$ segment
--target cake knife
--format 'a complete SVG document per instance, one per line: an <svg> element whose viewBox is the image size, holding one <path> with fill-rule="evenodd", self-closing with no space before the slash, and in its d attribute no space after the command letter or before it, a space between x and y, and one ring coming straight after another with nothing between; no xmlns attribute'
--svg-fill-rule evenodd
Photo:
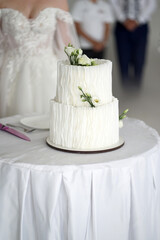
<svg viewBox="0 0 160 240"><path fill-rule="evenodd" d="M27 137L27 136L20 132L14 129L2 124L1 122L0 125L0 130L7 132L15 136L27 141L31 141L30 138Z"/></svg>

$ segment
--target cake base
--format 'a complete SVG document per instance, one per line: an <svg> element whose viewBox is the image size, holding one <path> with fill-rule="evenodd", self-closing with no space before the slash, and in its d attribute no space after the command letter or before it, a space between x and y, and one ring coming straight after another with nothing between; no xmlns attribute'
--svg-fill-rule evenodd
<svg viewBox="0 0 160 240"><path fill-rule="evenodd" d="M91 149L81 149L83 150L77 149L73 149L65 147L58 145L55 144L50 141L49 137L47 137L46 140L47 145L52 148L57 150L71 153L87 154L88 152L88 154L95 153L100 153L112 151L116 150L120 148L124 145L125 142L123 138L120 137L118 142L117 143L112 145L113 146L109 146L105 148Z"/></svg>

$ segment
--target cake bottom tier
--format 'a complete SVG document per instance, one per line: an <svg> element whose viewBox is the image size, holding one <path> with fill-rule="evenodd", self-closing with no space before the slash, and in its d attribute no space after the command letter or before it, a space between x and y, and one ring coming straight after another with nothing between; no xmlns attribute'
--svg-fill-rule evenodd
<svg viewBox="0 0 160 240"><path fill-rule="evenodd" d="M72 149L86 150L92 150L100 148L104 148L113 145L119 141L119 121L118 100L115 98L112 99L114 100L110 103L98 106L94 108L88 107L76 107L59 103L54 100L51 100L50 105L50 132L49 139L53 144L58 145Z"/></svg>

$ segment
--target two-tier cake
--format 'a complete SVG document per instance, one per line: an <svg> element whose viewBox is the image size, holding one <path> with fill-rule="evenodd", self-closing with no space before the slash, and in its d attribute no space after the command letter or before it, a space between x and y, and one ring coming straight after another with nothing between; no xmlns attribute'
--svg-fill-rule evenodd
<svg viewBox="0 0 160 240"><path fill-rule="evenodd" d="M83 55L76 54L76 56L80 64L73 65L67 60L58 62L57 85L56 97L50 103L50 128L49 141L54 145L74 150L95 150L107 148L119 142L119 110L117 98L112 96L112 62L108 60L101 60L95 59L86 64L83 63ZM69 56L74 56L72 50Z"/></svg>

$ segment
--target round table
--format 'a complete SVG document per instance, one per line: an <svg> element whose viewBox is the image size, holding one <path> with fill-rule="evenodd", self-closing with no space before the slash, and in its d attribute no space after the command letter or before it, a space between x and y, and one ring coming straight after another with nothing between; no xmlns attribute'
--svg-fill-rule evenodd
<svg viewBox="0 0 160 240"><path fill-rule="evenodd" d="M160 139L158 133L140 120L128 118L124 120L124 126L120 131L120 135L125 141L125 145L121 148L111 152L92 154L81 154L61 152L50 148L46 143L46 138L50 132L39 130L26 134L31 138L31 142L28 142L11 135L5 132L0 131L0 240L7 240L108 240L160 240ZM5 123L9 122L14 123L18 122L21 116L15 116L4 119L1 119L0 122Z"/></svg>

